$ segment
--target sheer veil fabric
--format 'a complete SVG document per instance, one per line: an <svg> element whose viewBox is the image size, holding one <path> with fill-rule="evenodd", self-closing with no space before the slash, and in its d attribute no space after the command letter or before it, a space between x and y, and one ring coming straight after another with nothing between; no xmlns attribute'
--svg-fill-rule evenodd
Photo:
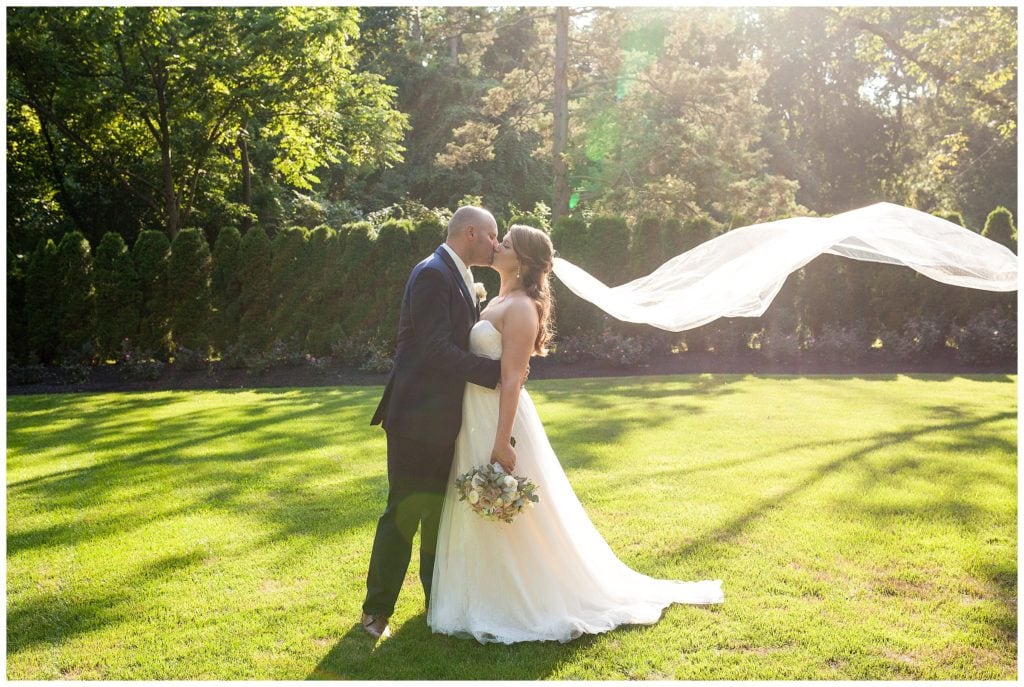
<svg viewBox="0 0 1024 687"><path fill-rule="evenodd" d="M669 331L681 331L699 327L721 317L762 316L783 285L788 275L824 253L860 260L906 266L940 282L982 290L1011 291L1017 290L1017 256L1009 249L956 224L920 211L889 203L879 203L826 218L796 217L735 229L671 259L649 275L616 287L609 287L563 258L554 258L554 273L570 290L621 321L646 324Z"/></svg>

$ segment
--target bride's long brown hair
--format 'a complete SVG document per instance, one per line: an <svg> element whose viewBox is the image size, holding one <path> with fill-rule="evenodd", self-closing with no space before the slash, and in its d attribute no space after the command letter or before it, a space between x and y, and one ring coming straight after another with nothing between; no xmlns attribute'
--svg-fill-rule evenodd
<svg viewBox="0 0 1024 687"><path fill-rule="evenodd" d="M554 302L550 286L549 277L553 264L553 246L549 237L544 231L525 225L517 224L510 227L508 231L512 247L520 262L520 276L524 290L535 303L539 317L540 325L534 345L534 354L544 356L548 353L546 345L553 335L552 323Z"/></svg>

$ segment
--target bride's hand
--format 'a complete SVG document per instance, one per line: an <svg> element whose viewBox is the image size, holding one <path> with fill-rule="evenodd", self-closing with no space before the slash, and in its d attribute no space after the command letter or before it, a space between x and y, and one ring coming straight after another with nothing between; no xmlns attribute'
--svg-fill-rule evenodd
<svg viewBox="0 0 1024 687"><path fill-rule="evenodd" d="M505 443L507 444L495 446L492 451L491 458L491 462L500 464L507 474L512 474L515 468L516 462L516 454L515 450L510 443Z"/></svg>

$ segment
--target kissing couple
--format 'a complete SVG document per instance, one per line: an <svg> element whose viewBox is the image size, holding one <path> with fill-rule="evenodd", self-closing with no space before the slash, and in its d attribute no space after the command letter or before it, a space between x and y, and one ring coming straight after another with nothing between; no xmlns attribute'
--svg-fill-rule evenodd
<svg viewBox="0 0 1024 687"><path fill-rule="evenodd" d="M388 499L373 540L361 624L372 637L385 637L410 560L414 535L420 530L420 577L426 597L428 626L436 633L503 643L540 640L568 641L585 634L602 633L624 624L653 624L670 603L712 604L724 601L720 581L683 582L653 579L628 568L615 555L588 518L557 459L532 400L523 387L532 355L544 355L552 330L552 299L549 281L555 258L551 240L543 230L514 224L498 242L496 219L484 208L465 206L455 212L448 225L446 241L412 270L402 297L395 362L371 424L382 424L387 436ZM458 502L454 478L490 460L511 475L516 470L537 485L541 501L508 524L482 519ZM500 292L481 310L470 267L489 266L500 275Z"/></svg>

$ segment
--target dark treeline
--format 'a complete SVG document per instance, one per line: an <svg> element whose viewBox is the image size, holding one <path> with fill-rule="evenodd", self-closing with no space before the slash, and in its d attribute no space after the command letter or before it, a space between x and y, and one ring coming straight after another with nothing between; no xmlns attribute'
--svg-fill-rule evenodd
<svg viewBox="0 0 1024 687"><path fill-rule="evenodd" d="M134 366L163 363L172 358L189 366L217 356L230 366L260 368L277 363L323 360L384 370L394 345L401 291L411 267L444 240L445 217L427 213L417 218L351 223L337 229L286 227L272 239L262 227L222 229L212 249L199 229L182 229L171 243L161 231L143 231L131 247L117 233L107 232L94 251L82 233L69 232L56 244L50 239L31 255L24 278L9 284L17 294L9 314L9 354L22 364L82 364L115 361ZM725 356L756 352L782 362L809 353L846 363L857 362L877 347L896 360L917 360L954 346L964 361L1010 361L1016 350L1016 296L949 287L905 269L824 256L792 275L764 317L721 320L680 335L615 322L556 283L556 356L569 361L587 357L629 365L677 350L712 352ZM619 283L651 272L665 260L717 235L723 229L707 218L685 221L648 218L631 226L624 218L601 216L588 223L565 216L550 230L561 254L609 283ZM991 213L982 233L1009 246L1017 244L1011 214L1001 207ZM475 274L491 293L497 292L496 274L480 267ZM520 215L509 220L544 226L542 218ZM628 245L626 254L607 247Z"/></svg>

